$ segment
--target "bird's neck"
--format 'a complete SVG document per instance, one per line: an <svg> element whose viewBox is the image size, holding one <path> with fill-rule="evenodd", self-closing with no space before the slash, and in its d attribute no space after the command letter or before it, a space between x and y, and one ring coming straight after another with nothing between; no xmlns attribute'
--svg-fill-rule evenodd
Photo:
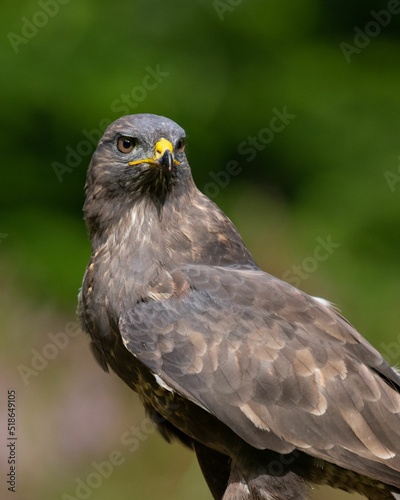
<svg viewBox="0 0 400 500"><path fill-rule="evenodd" d="M255 266L254 261L232 223L215 204L195 189L167 199L161 212L146 198L137 202L125 212L99 240L93 239L93 255L110 270L103 269L123 281L130 279L136 283L146 285L163 269L168 271L186 264L227 265L246 265Z"/></svg>

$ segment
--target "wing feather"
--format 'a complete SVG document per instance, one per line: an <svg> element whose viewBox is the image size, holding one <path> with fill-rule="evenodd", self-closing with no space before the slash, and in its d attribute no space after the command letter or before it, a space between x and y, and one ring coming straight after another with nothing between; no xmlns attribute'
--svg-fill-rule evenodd
<svg viewBox="0 0 400 500"><path fill-rule="evenodd" d="M287 453L296 447L310 454L363 474L372 473L394 484L399 485L400 457L400 381L398 375L352 326L328 305L259 270L201 266L185 266L177 271L180 281L184 275L187 283L184 294L139 303L120 319L120 331L127 349L172 388L217 417L252 446Z"/></svg>

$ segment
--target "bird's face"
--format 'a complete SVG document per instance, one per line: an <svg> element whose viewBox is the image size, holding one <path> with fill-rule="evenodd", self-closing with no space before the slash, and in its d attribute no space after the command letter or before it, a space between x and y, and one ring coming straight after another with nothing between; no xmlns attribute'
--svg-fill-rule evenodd
<svg viewBox="0 0 400 500"><path fill-rule="evenodd" d="M180 184L184 184L185 179L191 178L190 171L185 154L185 131L172 120L155 115L145 114L125 116L115 121L108 127L100 141L89 166L86 189L87 196L84 209L86 217L99 217L102 213L104 218L109 218L111 214L105 212L105 203L108 211L122 211L127 210L139 201L147 199L153 203L160 212L170 192Z"/></svg>

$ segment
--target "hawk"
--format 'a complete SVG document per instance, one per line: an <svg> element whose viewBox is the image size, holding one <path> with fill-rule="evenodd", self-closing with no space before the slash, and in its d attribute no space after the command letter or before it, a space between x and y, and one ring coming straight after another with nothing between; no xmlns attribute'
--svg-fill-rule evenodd
<svg viewBox="0 0 400 500"><path fill-rule="evenodd" d="M88 168L84 214L93 248L79 297L79 316L84 329L90 336L93 353L105 371L110 368L138 394L146 410L166 440L176 438L194 450L214 499L233 500L306 500L312 485L325 485L360 494L372 500L400 498L400 377L375 349L328 302L313 297L259 269L230 219L195 186L185 154L185 131L172 120L148 113L122 117L107 127Z"/></svg>

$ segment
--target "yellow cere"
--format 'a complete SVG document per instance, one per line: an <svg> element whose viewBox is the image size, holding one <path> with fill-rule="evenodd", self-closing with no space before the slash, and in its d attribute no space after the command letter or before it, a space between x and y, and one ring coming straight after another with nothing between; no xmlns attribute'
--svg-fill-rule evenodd
<svg viewBox="0 0 400 500"><path fill-rule="evenodd" d="M172 154L173 150L173 145L167 139L161 138L155 145L154 154L154 158L149 158L137 160L129 162L129 165L135 165L143 163L157 164L159 159L164 154L166 150L169 150ZM178 165L181 163L174 159L174 164Z"/></svg>
<svg viewBox="0 0 400 500"><path fill-rule="evenodd" d="M173 152L173 147L170 141L167 140L162 138L156 143L155 148L155 156L157 157L161 157L167 149L171 152Z"/></svg>

